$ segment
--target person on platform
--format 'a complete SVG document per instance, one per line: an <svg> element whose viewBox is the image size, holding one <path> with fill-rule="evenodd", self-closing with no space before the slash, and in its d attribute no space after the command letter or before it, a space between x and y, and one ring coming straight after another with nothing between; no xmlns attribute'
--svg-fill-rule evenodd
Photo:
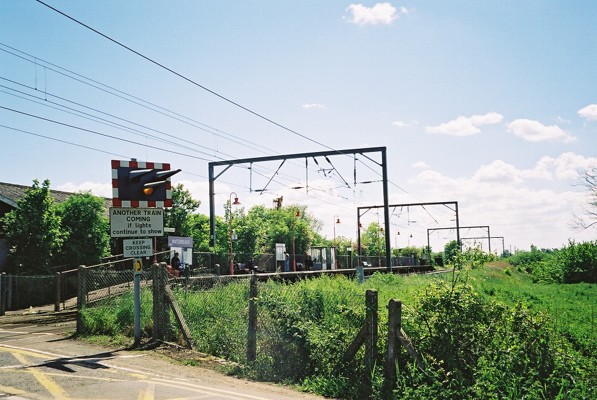
<svg viewBox="0 0 597 400"><path fill-rule="evenodd" d="M288 272L290 271L290 267L289 256L287 252L284 252L285 259L284 262L284 272Z"/></svg>
<svg viewBox="0 0 597 400"><path fill-rule="evenodd" d="M179 253L177 252L176 251L170 262L170 266L175 270L180 271L181 267L181 262L179 258Z"/></svg>

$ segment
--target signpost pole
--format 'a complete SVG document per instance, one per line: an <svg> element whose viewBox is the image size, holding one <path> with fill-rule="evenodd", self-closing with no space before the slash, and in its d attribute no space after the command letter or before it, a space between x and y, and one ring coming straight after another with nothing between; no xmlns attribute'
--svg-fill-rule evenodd
<svg viewBox="0 0 597 400"><path fill-rule="evenodd" d="M142 259L135 259L134 262L134 342L135 346L140 345L141 337L141 320L140 316L141 312L140 307L140 286L142 270Z"/></svg>

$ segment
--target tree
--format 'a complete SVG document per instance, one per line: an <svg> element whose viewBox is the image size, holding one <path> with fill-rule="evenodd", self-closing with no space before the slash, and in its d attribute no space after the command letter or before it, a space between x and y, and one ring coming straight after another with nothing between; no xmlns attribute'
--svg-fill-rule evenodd
<svg viewBox="0 0 597 400"><path fill-rule="evenodd" d="M193 228L190 216L200 207L201 203L200 201L193 199L191 194L181 183L172 188L172 196L173 206L164 212L164 226L167 227L174 228L177 236L190 236Z"/></svg>
<svg viewBox="0 0 597 400"><path fill-rule="evenodd" d="M373 222L366 229L361 235L361 245L364 251L360 254L366 254L367 256L378 257L385 255L385 239L384 232L380 224Z"/></svg>
<svg viewBox="0 0 597 400"><path fill-rule="evenodd" d="M268 231L271 210L261 205L258 205L251 208L246 214L244 212L237 212L234 216L236 223L237 242L235 244L235 248L239 254L247 255L246 257L256 254L269 252Z"/></svg>
<svg viewBox="0 0 597 400"><path fill-rule="evenodd" d="M589 201L583 217L576 217L576 225L582 229L587 229L593 227L597 227L597 166L586 170L581 174L580 183L589 191Z"/></svg>
<svg viewBox="0 0 597 400"><path fill-rule="evenodd" d="M110 251L109 246L110 240L109 233L109 223L106 213L103 199L88 193L76 193L57 206L57 212L61 219L61 224L64 240L61 252L56 255L56 264L66 264L71 266L99 264L102 257L109 255Z"/></svg>
<svg viewBox="0 0 597 400"><path fill-rule="evenodd" d="M189 216L191 227L191 235L190 235L193 239L194 251L205 252L211 252L210 244L210 240L209 226L210 222L208 216L203 214L193 214ZM222 221L216 221L217 226Z"/></svg>
<svg viewBox="0 0 597 400"><path fill-rule="evenodd" d="M181 183L172 187L172 199L173 203L172 207L164 209L164 227L174 228L174 232L173 236L187 237L191 237L194 231L194 221L192 216L200 206L201 202L194 199L191 194ZM157 249L167 249L167 236L157 237ZM169 261L169 253L163 257Z"/></svg>
<svg viewBox="0 0 597 400"><path fill-rule="evenodd" d="M8 269L12 271L27 274L46 274L50 272L49 268L56 252L61 248L63 240L60 228L60 219L53 205L53 200L50 194L50 181L46 179L40 187L38 180L34 180L31 188L26 190L24 197L17 202L17 208L6 214L2 220L4 228L4 232L9 249L8 258Z"/></svg>
<svg viewBox="0 0 597 400"><path fill-rule="evenodd" d="M445 265L446 264L451 263L456 256L457 255L461 252L461 247L457 240L453 240L449 242L444 246L444 254L443 256Z"/></svg>

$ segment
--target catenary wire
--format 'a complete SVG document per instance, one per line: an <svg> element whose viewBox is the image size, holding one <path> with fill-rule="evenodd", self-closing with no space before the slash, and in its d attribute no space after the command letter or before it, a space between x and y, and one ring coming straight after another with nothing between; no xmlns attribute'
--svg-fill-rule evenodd
<svg viewBox="0 0 597 400"><path fill-rule="evenodd" d="M174 70L134 49L88 25L48 4L40 0L35 1L58 13L76 23L97 34L153 64L163 69L201 89L249 113L284 130L325 148L342 154L342 152L296 131L261 114L212 90L190 78ZM412 196L416 197L390 180L387 180L394 186Z"/></svg>
<svg viewBox="0 0 597 400"><path fill-rule="evenodd" d="M280 128L321 146L342 154L341 152L335 149L298 132L279 123L273 120L218 93L179 73L151 58L131 48L103 33L57 9L47 4L40 0L35 0L39 3L88 29L133 53L151 63L167 71L192 84L233 105ZM412 196L414 196L391 181L388 180L392 185Z"/></svg>
<svg viewBox="0 0 597 400"><path fill-rule="evenodd" d="M44 68L68 78L89 86L124 100L148 109L211 134L255 150L267 154L264 149L274 152L276 151L247 140L202 123L178 113L155 104L128 93L122 91L57 65L14 48L0 42L0 46L4 46L32 58L31 60L13 52L0 48L1 51L19 58L27 62L38 64L41 60L42 62L68 72L67 74L44 65ZM210 131L201 126L209 127L208 128L217 132ZM223 153L215 149L209 149L222 154ZM230 137L223 137L218 132ZM80 78L76 78L68 74L75 75ZM19 85L28 86L15 82L15 84ZM95 83L90 85L89 81ZM201 125L203 125L198 127L195 123ZM235 156L227 155L229 158ZM268 170L268 167L263 169ZM109 90L103 89L108 88ZM193 123L187 122L192 121Z"/></svg>

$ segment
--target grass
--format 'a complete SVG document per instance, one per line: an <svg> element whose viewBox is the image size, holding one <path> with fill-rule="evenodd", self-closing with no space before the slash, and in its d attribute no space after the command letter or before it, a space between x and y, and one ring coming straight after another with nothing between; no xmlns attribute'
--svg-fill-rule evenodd
<svg viewBox="0 0 597 400"><path fill-rule="evenodd" d="M481 270L471 271L472 284L485 298L513 306L521 302L532 310L546 314L552 323L554 329L573 341L586 354L597 357L597 285L584 283L570 284L539 284L533 283L528 275L510 267L507 263L493 263Z"/></svg>
<svg viewBox="0 0 597 400"><path fill-rule="evenodd" d="M258 307L258 361L246 363L246 349L248 302L248 282L237 282L198 292L176 290L176 295L192 333L194 345L201 351L239 363L236 373L250 378L302 385L304 389L335 398L363 398L363 350L347 366L341 363L342 354L361 327L365 311L364 294L367 289L377 289L379 301L380 336L379 353L384 354L388 300L397 299L403 301L403 326L427 359L427 372L422 374L412 367L407 354L402 350L399 382L401 392L395 394L395 399L418 398L590 398L597 395L597 284L534 284L529 276L504 262L493 262L482 268L466 269L456 274L448 273L432 276L375 274L362 285L343 277L323 277L290 284L274 280L259 284ZM128 294L85 311L84 320L88 333L116 338L115 344L132 335L132 296ZM143 290L142 328L146 337L151 336L151 293ZM374 372L374 393L379 393L382 373L379 365Z"/></svg>

